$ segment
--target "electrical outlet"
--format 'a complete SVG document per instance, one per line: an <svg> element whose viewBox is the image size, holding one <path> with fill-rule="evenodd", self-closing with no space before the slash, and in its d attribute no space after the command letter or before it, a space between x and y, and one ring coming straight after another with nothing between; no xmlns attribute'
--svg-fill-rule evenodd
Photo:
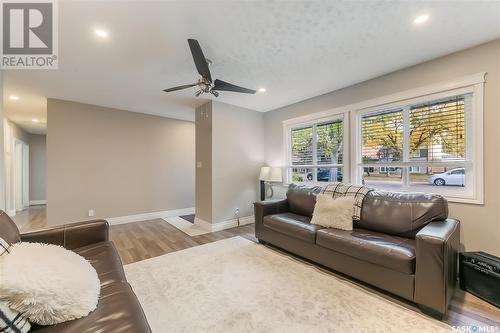
<svg viewBox="0 0 500 333"><path fill-rule="evenodd" d="M88 215L89 217L93 217L94 215L94 210L93 209L89 209L88 211Z"/></svg>
<svg viewBox="0 0 500 333"><path fill-rule="evenodd" d="M238 217L239 217L239 208L236 208L235 211L235 216Z"/></svg>

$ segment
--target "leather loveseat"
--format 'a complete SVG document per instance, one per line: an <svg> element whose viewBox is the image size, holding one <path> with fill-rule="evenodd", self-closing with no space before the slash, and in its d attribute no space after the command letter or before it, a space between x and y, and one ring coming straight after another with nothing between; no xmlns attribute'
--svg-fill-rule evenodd
<svg viewBox="0 0 500 333"><path fill-rule="evenodd" d="M87 259L97 271L101 284L101 292L97 308L87 316L79 319L51 326L38 326L32 325L30 332L45 333L61 332L70 333L90 333L101 332L112 333L116 332L125 333L145 333L151 331L141 306L130 285L127 283L120 258L113 244L108 237L108 223L104 220L96 220L59 226L54 228L20 234L17 227L7 214L0 210L0 237L12 244L20 241L49 243L63 246L68 249L77 253Z"/></svg>
<svg viewBox="0 0 500 333"><path fill-rule="evenodd" d="M372 191L367 194L363 202L360 221L355 223L351 232L310 224L319 188L302 188L291 184L285 200L255 202L255 233L260 242L268 243L411 301L415 303L426 313L439 317L445 314L456 284L457 272L457 255L459 244L459 221L448 217L448 203L442 196L422 193L397 193Z"/></svg>

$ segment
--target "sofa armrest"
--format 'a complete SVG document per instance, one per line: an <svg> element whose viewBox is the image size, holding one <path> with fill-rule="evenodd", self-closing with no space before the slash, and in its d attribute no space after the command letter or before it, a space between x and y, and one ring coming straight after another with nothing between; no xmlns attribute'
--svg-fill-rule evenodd
<svg viewBox="0 0 500 333"><path fill-rule="evenodd" d="M441 315L446 314L449 302L453 294L457 278L457 265L460 236L459 221L454 219L447 219L443 221L431 222L420 230L416 236L416 260L415 283L415 291L414 300L426 310L430 310Z"/></svg>
<svg viewBox="0 0 500 333"><path fill-rule="evenodd" d="M26 242L39 242L60 245L70 250L73 249L100 242L109 240L109 226L107 220L93 220L76 223L73 223L36 231L21 234L21 241Z"/></svg>
<svg viewBox="0 0 500 333"><path fill-rule="evenodd" d="M283 213L288 211L288 199L279 200L261 201L254 203L255 228L255 234L258 239L262 233L263 229L263 221L264 217L268 215L275 214Z"/></svg>

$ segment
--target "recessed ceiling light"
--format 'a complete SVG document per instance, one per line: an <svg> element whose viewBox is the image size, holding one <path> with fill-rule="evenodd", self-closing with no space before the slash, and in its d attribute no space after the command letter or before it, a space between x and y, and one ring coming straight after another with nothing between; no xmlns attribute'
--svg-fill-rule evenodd
<svg viewBox="0 0 500 333"><path fill-rule="evenodd" d="M9 97L10 99L15 101L19 100L19 97L14 95L10 95Z"/></svg>
<svg viewBox="0 0 500 333"><path fill-rule="evenodd" d="M38 119L34 118L33 118L30 120L34 123L38 123L40 121Z"/></svg>
<svg viewBox="0 0 500 333"><path fill-rule="evenodd" d="M107 38L109 35L107 31L100 29L96 29L95 32L95 34L99 37L103 38Z"/></svg>
<svg viewBox="0 0 500 333"><path fill-rule="evenodd" d="M413 22L416 24L420 24L425 22L428 21L429 17L429 15L428 14L424 14L422 15L421 15L415 18Z"/></svg>
<svg viewBox="0 0 500 333"><path fill-rule="evenodd" d="M266 92L266 88L262 88L264 87L260 88L259 87L258 92L262 93Z"/></svg>

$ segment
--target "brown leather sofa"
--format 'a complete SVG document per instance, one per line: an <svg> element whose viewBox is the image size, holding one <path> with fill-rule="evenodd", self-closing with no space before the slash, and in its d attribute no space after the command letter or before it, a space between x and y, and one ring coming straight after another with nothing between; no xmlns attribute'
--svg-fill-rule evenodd
<svg viewBox="0 0 500 333"><path fill-rule="evenodd" d="M0 237L10 243L15 243L20 241L33 242L40 242L60 245L79 254L87 259L97 271L101 284L101 292L97 308L86 317L51 326L32 327L32 331L43 333L61 332L70 333L90 333L101 332L112 333L116 332L125 333L135 333L152 332L140 304L131 287L126 280L121 261L116 249L108 236L108 223L104 220L96 220L59 226L54 228L20 234L17 227L7 214L0 210Z"/></svg>
<svg viewBox="0 0 500 333"><path fill-rule="evenodd" d="M459 244L459 221L448 217L448 203L442 196L430 194L414 193L369 192L363 202L360 221L355 223L351 232L310 224L319 188L301 188L291 184L285 200L256 202L254 206L255 210L255 233L259 241L271 244L332 269L350 276L416 303L425 312L437 317L445 315L456 283L457 273L457 255Z"/></svg>

